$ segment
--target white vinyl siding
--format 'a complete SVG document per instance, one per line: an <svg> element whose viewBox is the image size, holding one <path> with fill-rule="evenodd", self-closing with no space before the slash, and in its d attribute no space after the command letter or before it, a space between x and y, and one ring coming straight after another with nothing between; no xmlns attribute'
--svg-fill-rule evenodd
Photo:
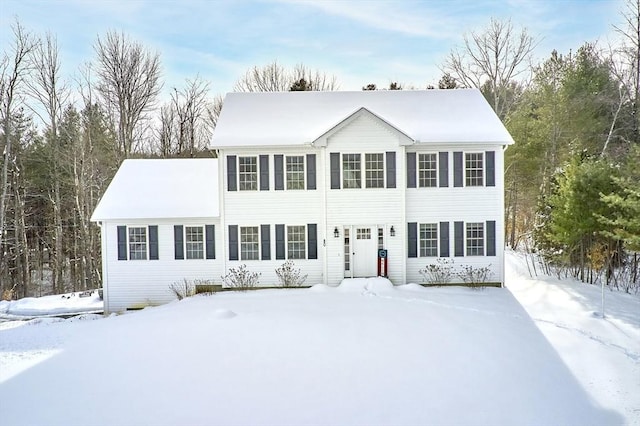
<svg viewBox="0 0 640 426"><path fill-rule="evenodd" d="M240 227L240 260L259 260L259 227Z"/></svg>
<svg viewBox="0 0 640 426"><path fill-rule="evenodd" d="M465 153L465 186L483 186L484 166L483 167L484 159L484 153Z"/></svg>
<svg viewBox="0 0 640 426"><path fill-rule="evenodd" d="M129 258L131 260L147 260L147 227L128 227L128 234Z"/></svg>
<svg viewBox="0 0 640 426"><path fill-rule="evenodd" d="M433 153L427 154L418 154L418 181L419 187L437 187L437 154Z"/></svg>
<svg viewBox="0 0 640 426"><path fill-rule="evenodd" d="M239 163L239 190L243 191L247 191L249 190L254 191L258 189L258 174L257 157L253 156L249 157L238 157Z"/></svg>

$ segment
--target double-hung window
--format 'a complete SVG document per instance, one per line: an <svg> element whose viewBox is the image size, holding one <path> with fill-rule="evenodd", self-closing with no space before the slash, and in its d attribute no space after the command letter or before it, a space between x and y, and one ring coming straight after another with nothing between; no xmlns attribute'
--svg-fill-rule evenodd
<svg viewBox="0 0 640 426"><path fill-rule="evenodd" d="M365 154L365 184L366 188L384 188L384 154L380 153L373 153L371 154Z"/></svg>
<svg viewBox="0 0 640 426"><path fill-rule="evenodd" d="M466 256L484 256L484 243L485 239L484 232L484 222L478 222L476 223L466 223Z"/></svg>
<svg viewBox="0 0 640 426"><path fill-rule="evenodd" d="M204 259L204 232L202 226L185 226L185 235L186 257L188 259Z"/></svg>
<svg viewBox="0 0 640 426"><path fill-rule="evenodd" d="M256 225L256 227L240 227L240 256L241 260L259 260L259 229Z"/></svg>
<svg viewBox="0 0 640 426"><path fill-rule="evenodd" d="M286 188L289 190L300 190L305 189L304 156L286 156Z"/></svg>
<svg viewBox="0 0 640 426"><path fill-rule="evenodd" d="M287 259L306 259L306 249L305 226L287 226Z"/></svg>
<svg viewBox="0 0 640 426"><path fill-rule="evenodd" d="M420 224L419 233L420 257L438 257L438 224L434 223L430 223L428 224Z"/></svg>
<svg viewBox="0 0 640 426"><path fill-rule="evenodd" d="M434 153L430 153L428 154L419 154L418 157L418 178L419 187L437 187L437 155Z"/></svg>
<svg viewBox="0 0 640 426"><path fill-rule="evenodd" d="M361 188L361 158L360 154L343 154L343 188Z"/></svg>
<svg viewBox="0 0 640 426"><path fill-rule="evenodd" d="M129 260L147 260L147 227L128 227Z"/></svg>
<svg viewBox="0 0 640 426"><path fill-rule="evenodd" d="M483 177L484 173L484 169L483 165L484 161L484 157L483 153L465 153L465 186L483 186L484 182Z"/></svg>
<svg viewBox="0 0 640 426"><path fill-rule="evenodd" d="M257 157L252 156L250 157L238 157L239 163L238 173L239 179L239 190L258 190L258 174Z"/></svg>

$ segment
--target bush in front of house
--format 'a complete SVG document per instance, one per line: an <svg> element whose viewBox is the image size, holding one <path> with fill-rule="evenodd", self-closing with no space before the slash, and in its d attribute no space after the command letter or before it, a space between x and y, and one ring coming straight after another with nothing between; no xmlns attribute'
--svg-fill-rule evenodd
<svg viewBox="0 0 640 426"><path fill-rule="evenodd" d="M193 281L187 280L186 278L181 281L178 281L171 284L169 286L170 289L177 298L179 300L195 295L195 285Z"/></svg>
<svg viewBox="0 0 640 426"><path fill-rule="evenodd" d="M419 272L424 278L424 282L434 285L437 284L446 284L451 282L452 275L454 274L453 260L448 258L438 258L435 264L429 264L423 269L419 270Z"/></svg>
<svg viewBox="0 0 640 426"><path fill-rule="evenodd" d="M275 269L276 274L279 280L282 287L301 287L304 283L308 275L302 275L300 269L295 267L295 264L293 260L288 260L279 267Z"/></svg>
<svg viewBox="0 0 640 426"><path fill-rule="evenodd" d="M483 267L474 268L474 267L469 265L465 265L455 274L466 284L472 288L482 288L489 279L492 273L491 272L490 265Z"/></svg>
<svg viewBox="0 0 640 426"><path fill-rule="evenodd" d="M257 286L261 273L252 272L248 270L244 263L237 268L231 268L227 274L227 275L221 277L223 282L227 287L240 290L246 290Z"/></svg>

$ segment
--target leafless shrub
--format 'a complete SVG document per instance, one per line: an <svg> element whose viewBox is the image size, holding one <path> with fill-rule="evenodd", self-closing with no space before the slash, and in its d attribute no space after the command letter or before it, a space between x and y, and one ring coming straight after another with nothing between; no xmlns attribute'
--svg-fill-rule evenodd
<svg viewBox="0 0 640 426"><path fill-rule="evenodd" d="M419 272L424 278L424 282L431 284L445 284L450 282L453 274L453 260L448 258L439 258L436 260L437 264L429 264L423 269L419 270Z"/></svg>
<svg viewBox="0 0 640 426"><path fill-rule="evenodd" d="M460 271L455 274L467 285L472 288L482 288L489 279L491 275L490 265L485 267L475 268L469 265L463 265Z"/></svg>
<svg viewBox="0 0 640 426"><path fill-rule="evenodd" d="M181 281L175 282L169 285L170 290L174 293L178 300L181 300L187 297L192 297L195 293L195 285L193 281L185 279Z"/></svg>
<svg viewBox="0 0 640 426"><path fill-rule="evenodd" d="M254 287L258 284L261 273L250 272L244 263L237 268L231 268L227 275L221 277L224 284L228 287L241 290L246 290Z"/></svg>
<svg viewBox="0 0 640 426"><path fill-rule="evenodd" d="M304 283L308 275L301 275L301 271L299 268L295 268L294 260L288 260L275 270L277 276L280 281L281 286L286 287L301 287Z"/></svg>

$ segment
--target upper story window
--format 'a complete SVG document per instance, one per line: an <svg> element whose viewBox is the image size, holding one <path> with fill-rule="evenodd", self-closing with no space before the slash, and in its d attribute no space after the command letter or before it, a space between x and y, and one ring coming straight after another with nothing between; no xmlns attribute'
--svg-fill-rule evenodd
<svg viewBox="0 0 640 426"><path fill-rule="evenodd" d="M259 260L259 229L256 225L256 227L240 227L240 256L241 260Z"/></svg>
<svg viewBox="0 0 640 426"><path fill-rule="evenodd" d="M185 226L185 235L186 257L188 259L204 259L204 232L202 226Z"/></svg>
<svg viewBox="0 0 640 426"><path fill-rule="evenodd" d="M239 190L258 190L258 176L257 157L252 156L250 157L238 157L239 165L238 172L239 182Z"/></svg>
<svg viewBox="0 0 640 426"><path fill-rule="evenodd" d="M420 257L437 257L438 255L437 247L438 243L438 225L435 223L431 223L427 224L420 224L419 233Z"/></svg>
<svg viewBox="0 0 640 426"><path fill-rule="evenodd" d="M437 155L434 153L430 153L428 154L418 154L418 179L419 187L437 187Z"/></svg>
<svg viewBox="0 0 640 426"><path fill-rule="evenodd" d="M343 188L361 188L361 161L360 154L343 154Z"/></svg>
<svg viewBox="0 0 640 426"><path fill-rule="evenodd" d="M305 189L304 156L286 156L286 188L289 190L300 190Z"/></svg>
<svg viewBox="0 0 640 426"><path fill-rule="evenodd" d="M484 166L484 157L483 153L465 153L465 186L483 186Z"/></svg>
<svg viewBox="0 0 640 426"><path fill-rule="evenodd" d="M374 153L372 154L365 154L365 184L366 188L384 188L384 154L380 153Z"/></svg>
<svg viewBox="0 0 640 426"><path fill-rule="evenodd" d="M479 222L477 223L466 223L466 256L484 256L484 222Z"/></svg>
<svg viewBox="0 0 640 426"><path fill-rule="evenodd" d="M306 249L305 226L287 226L287 259L306 259Z"/></svg>
<svg viewBox="0 0 640 426"><path fill-rule="evenodd" d="M128 227L129 260L147 260L147 227Z"/></svg>

